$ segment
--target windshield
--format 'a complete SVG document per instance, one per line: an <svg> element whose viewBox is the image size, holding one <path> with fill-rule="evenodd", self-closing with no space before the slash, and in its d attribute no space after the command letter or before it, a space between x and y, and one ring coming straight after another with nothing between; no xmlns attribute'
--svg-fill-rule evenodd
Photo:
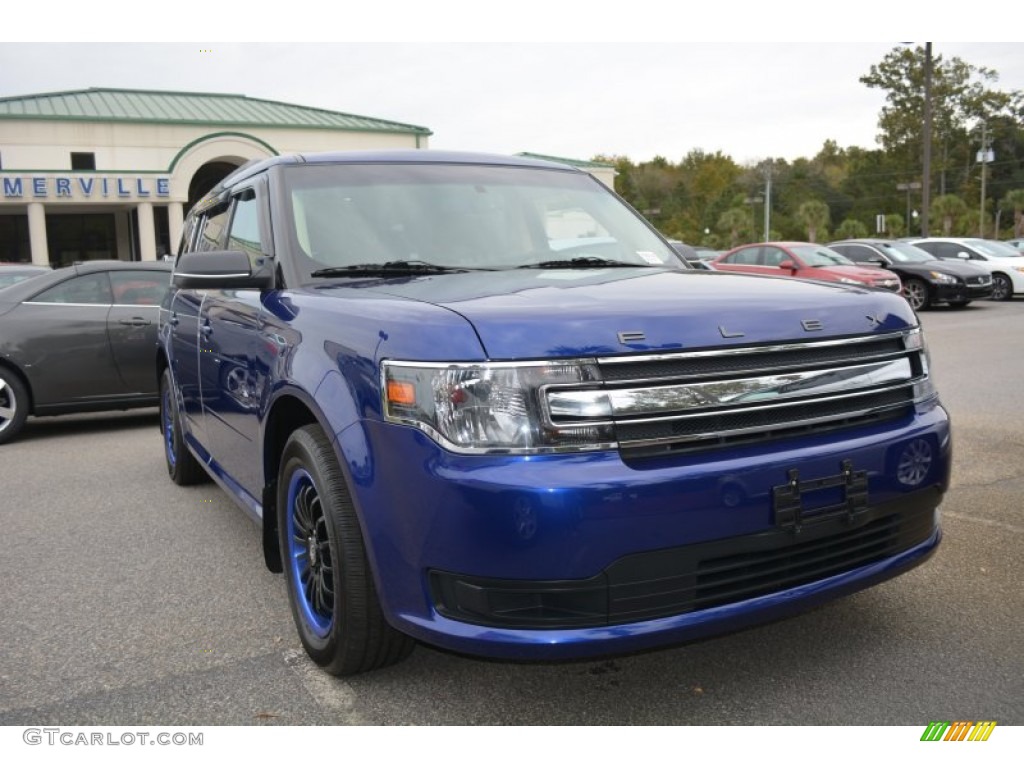
<svg viewBox="0 0 1024 768"><path fill-rule="evenodd" d="M1001 258L1012 257L1018 258L1023 256L1021 252L1009 245L998 241L994 241L979 239L968 239L963 242L985 256Z"/></svg>
<svg viewBox="0 0 1024 768"><path fill-rule="evenodd" d="M905 243L879 243L878 246L893 262L900 263L920 263L934 261L938 260L933 255L916 246Z"/></svg>
<svg viewBox="0 0 1024 768"><path fill-rule="evenodd" d="M293 246L306 277L338 277L348 267L353 273L384 265L391 271L410 265L420 274L435 268L461 270L522 268L530 266L546 268L665 267L684 270L686 266L649 226L597 181L582 173L543 169L461 164L394 163L390 164L320 164L284 168L287 210Z"/></svg>
<svg viewBox="0 0 1024 768"><path fill-rule="evenodd" d="M840 265L854 265L854 262L836 251L824 246L795 246L790 249L808 266L815 267L826 267Z"/></svg>

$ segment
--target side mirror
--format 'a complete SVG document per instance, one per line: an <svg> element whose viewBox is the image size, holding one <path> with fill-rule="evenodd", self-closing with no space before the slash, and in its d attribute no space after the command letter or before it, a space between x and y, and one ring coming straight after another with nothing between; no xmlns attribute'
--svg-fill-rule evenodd
<svg viewBox="0 0 1024 768"><path fill-rule="evenodd" d="M791 260L785 260L780 262L778 266L780 269L790 271L796 271L798 268L795 262Z"/></svg>
<svg viewBox="0 0 1024 768"><path fill-rule="evenodd" d="M210 289L245 289L268 290L273 288L274 281L272 269L260 270L254 273L248 254L242 251L204 251L181 253L177 260L171 281L177 288Z"/></svg>

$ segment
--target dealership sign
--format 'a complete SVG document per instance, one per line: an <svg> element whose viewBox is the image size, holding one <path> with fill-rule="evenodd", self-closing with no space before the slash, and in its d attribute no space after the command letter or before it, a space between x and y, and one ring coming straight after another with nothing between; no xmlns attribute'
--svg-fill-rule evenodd
<svg viewBox="0 0 1024 768"><path fill-rule="evenodd" d="M91 200L107 198L124 199L166 198L170 196L168 177L106 176L2 176L0 180L0 190L4 199L45 198L61 198L71 200Z"/></svg>

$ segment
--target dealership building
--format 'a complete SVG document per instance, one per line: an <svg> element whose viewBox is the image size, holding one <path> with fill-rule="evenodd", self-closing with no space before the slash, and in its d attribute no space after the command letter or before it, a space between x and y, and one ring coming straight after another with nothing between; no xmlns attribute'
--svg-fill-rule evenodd
<svg viewBox="0 0 1024 768"><path fill-rule="evenodd" d="M85 90L0 98L0 262L26 262L57 267L92 259L154 260L177 250L184 218L189 208L231 171L247 162L280 154L373 149L426 149L432 131L420 126L238 95L93 88ZM610 165L523 152L524 156L572 164L613 188L615 169Z"/></svg>
<svg viewBox="0 0 1024 768"><path fill-rule="evenodd" d="M430 130L420 126L237 95L105 89L0 98L0 262L29 262L57 267L88 259L152 260L176 250L186 210L230 172L246 162L286 153L370 149L426 148Z"/></svg>

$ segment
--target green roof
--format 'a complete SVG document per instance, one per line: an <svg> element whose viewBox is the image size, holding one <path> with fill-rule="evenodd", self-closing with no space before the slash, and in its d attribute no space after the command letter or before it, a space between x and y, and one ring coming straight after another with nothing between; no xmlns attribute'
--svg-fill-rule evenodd
<svg viewBox="0 0 1024 768"><path fill-rule="evenodd" d="M238 94L223 94L95 88L84 90L0 98L0 119L146 123L223 126L246 126L400 133L430 136L432 132L424 127L286 103L252 98Z"/></svg>
<svg viewBox="0 0 1024 768"><path fill-rule="evenodd" d="M572 159L526 152L519 152L519 156L559 163L579 168L600 168L613 169L616 167L612 164L593 161L588 161Z"/></svg>

